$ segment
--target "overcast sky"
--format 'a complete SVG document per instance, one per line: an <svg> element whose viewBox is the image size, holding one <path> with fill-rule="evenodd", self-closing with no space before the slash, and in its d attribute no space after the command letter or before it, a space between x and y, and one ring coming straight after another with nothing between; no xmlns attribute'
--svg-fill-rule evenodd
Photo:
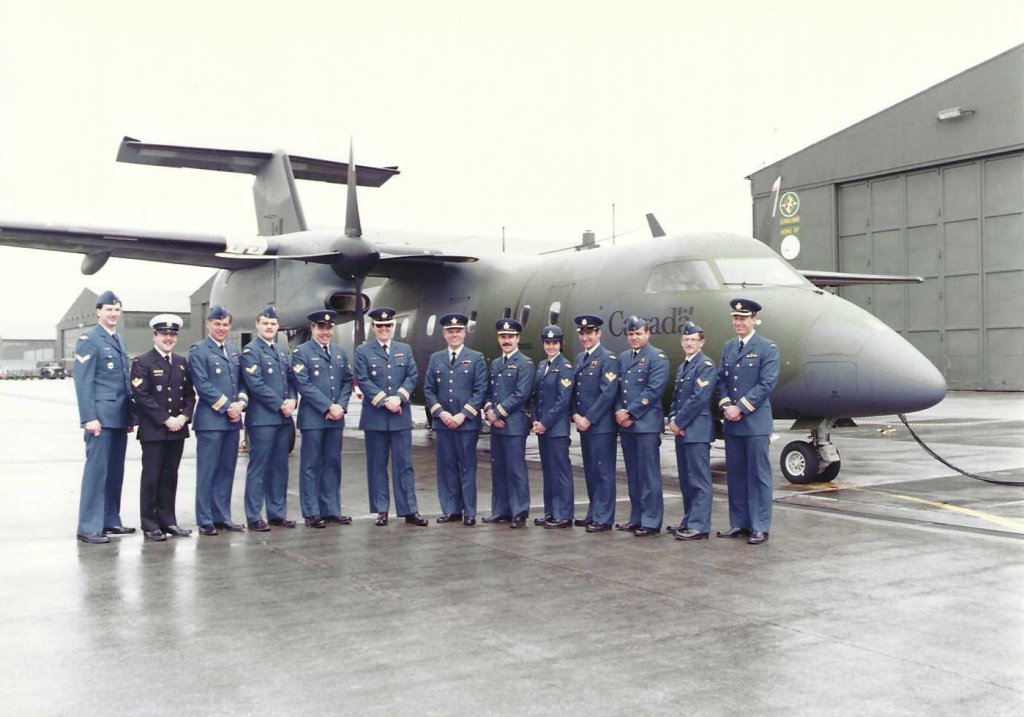
<svg viewBox="0 0 1024 717"><path fill-rule="evenodd" d="M668 232L718 230L751 233L748 174L1024 41L1024 2L1017 0L828 3L794 0L767 3L541 2L217 2L186 0L170 3L0 0L0 216L15 220L254 234L250 176L117 164L113 159L123 134L151 142L259 150L286 149L295 154L345 160L352 136L359 164L398 165L403 173L383 187L360 192L363 234L384 238L387 228L434 232L431 243L484 234L494 241L455 239L458 250L498 249L503 226L513 246L526 252L572 245L587 228L602 238L612 235L612 204L618 243L648 240L644 212L654 211ZM95 277L81 276L79 255L0 248L0 335L12 337L51 328L84 286L134 292L156 284L193 292L210 271L114 259ZM299 183L307 221L318 226L344 225L344 187Z"/></svg>

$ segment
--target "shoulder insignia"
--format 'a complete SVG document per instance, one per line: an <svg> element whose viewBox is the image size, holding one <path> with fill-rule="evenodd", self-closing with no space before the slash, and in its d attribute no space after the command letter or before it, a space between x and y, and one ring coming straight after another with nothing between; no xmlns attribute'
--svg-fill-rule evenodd
<svg viewBox="0 0 1024 717"><path fill-rule="evenodd" d="M143 379L140 377L135 377L137 378L133 378L131 382L133 387L137 387L141 385L143 383Z"/></svg>
<svg viewBox="0 0 1024 717"><path fill-rule="evenodd" d="M91 358L91 354L81 355L76 353L75 356L76 361L83 364Z"/></svg>
<svg viewBox="0 0 1024 717"><path fill-rule="evenodd" d="M248 346L243 349L242 353L251 353L251 350Z"/></svg>
<svg viewBox="0 0 1024 717"><path fill-rule="evenodd" d="M641 401L642 405L646 405L645 406L649 404L649 399L645 397L641 399Z"/></svg>
<svg viewBox="0 0 1024 717"><path fill-rule="evenodd" d="M293 367L293 372L296 373L300 373L304 370L304 365L300 363L296 363Z"/></svg>
<svg viewBox="0 0 1024 717"><path fill-rule="evenodd" d="M255 374L255 373L258 369L258 365L254 365L245 369L247 373L251 374Z"/></svg>
<svg viewBox="0 0 1024 717"><path fill-rule="evenodd" d="M572 384L572 380L568 378L563 378L560 382L562 386L567 388L571 386Z"/></svg>
<svg viewBox="0 0 1024 717"><path fill-rule="evenodd" d="M714 363L710 360L706 360L704 363L705 366L713 367L714 365Z"/></svg>
<svg viewBox="0 0 1024 717"><path fill-rule="evenodd" d="M697 383L700 388L707 386L710 382L699 378L697 378Z"/></svg>
<svg viewBox="0 0 1024 717"><path fill-rule="evenodd" d="M616 379L618 375L614 372L606 372L603 377L609 381L612 381Z"/></svg>
<svg viewBox="0 0 1024 717"><path fill-rule="evenodd" d="M90 337L89 336L88 334L83 334L79 336L78 340L81 341L86 340Z"/></svg>
<svg viewBox="0 0 1024 717"><path fill-rule="evenodd" d="M667 359L667 355L665 353L661 352L660 351L657 355L657 357L663 359Z"/></svg>

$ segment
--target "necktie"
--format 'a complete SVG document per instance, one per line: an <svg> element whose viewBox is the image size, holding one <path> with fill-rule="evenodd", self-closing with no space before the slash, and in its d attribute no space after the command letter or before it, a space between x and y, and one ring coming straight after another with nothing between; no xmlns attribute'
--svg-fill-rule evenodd
<svg viewBox="0 0 1024 717"><path fill-rule="evenodd" d="M456 360L456 352L451 352L450 367L454 367Z"/></svg>
<svg viewBox="0 0 1024 717"><path fill-rule="evenodd" d="M549 360L548 359L545 363L543 376L547 375L551 365L551 361Z"/></svg>
<svg viewBox="0 0 1024 717"><path fill-rule="evenodd" d="M635 360L638 356L638 350L633 350L632 354L632 358Z"/></svg>
<svg viewBox="0 0 1024 717"><path fill-rule="evenodd" d="M382 347L386 356L389 356L388 345L386 344L382 344Z"/></svg>
<svg viewBox="0 0 1024 717"><path fill-rule="evenodd" d="M226 348L227 347L223 344L220 345L220 350L224 358L227 358Z"/></svg>
<svg viewBox="0 0 1024 717"><path fill-rule="evenodd" d="M164 358L167 364L170 365L171 363L171 357L169 353L168 355L164 356Z"/></svg>
<svg viewBox="0 0 1024 717"><path fill-rule="evenodd" d="M503 368L504 369L507 364L509 359L508 355L503 355L502 369Z"/></svg>
<svg viewBox="0 0 1024 717"><path fill-rule="evenodd" d="M589 351L585 351L583 358L583 364L586 365L589 361L590 356Z"/></svg>
<svg viewBox="0 0 1024 717"><path fill-rule="evenodd" d="M323 346L323 348L326 358L327 358L329 362L331 358L330 347L329 349L329 344Z"/></svg>

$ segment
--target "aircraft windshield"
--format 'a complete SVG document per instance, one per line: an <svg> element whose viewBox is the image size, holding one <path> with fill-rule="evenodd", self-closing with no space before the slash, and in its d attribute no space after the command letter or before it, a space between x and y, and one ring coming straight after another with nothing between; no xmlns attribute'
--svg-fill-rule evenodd
<svg viewBox="0 0 1024 717"><path fill-rule="evenodd" d="M709 264L705 261L698 261L677 261L656 266L652 272L645 293L675 292L687 290L711 290L720 288L718 282Z"/></svg>
<svg viewBox="0 0 1024 717"><path fill-rule="evenodd" d="M805 283L803 277L797 273L781 260L774 257L746 257L742 258L724 258L714 259L725 285L756 285L799 286Z"/></svg>

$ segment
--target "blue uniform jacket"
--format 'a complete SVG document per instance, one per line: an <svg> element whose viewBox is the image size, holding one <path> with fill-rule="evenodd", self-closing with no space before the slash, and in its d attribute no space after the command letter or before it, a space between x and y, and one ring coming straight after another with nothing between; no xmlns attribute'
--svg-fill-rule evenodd
<svg viewBox="0 0 1024 717"><path fill-rule="evenodd" d="M452 414L463 413L467 418L457 430L463 431L480 430L482 422L480 414L487 393L488 375L486 361L482 353L463 346L453 368L451 364L451 351L447 349L434 353L430 358L424 380L424 393L427 410L432 419L433 428L441 430L449 430L439 418L440 413L447 411Z"/></svg>
<svg viewBox="0 0 1024 717"><path fill-rule="evenodd" d="M682 364L677 371L672 402L669 413L671 419L677 426L685 431L685 435L675 439L687 443L709 443L714 441L714 432L711 413L711 403L717 378L717 366L702 352L698 352L690 360L690 365Z"/></svg>
<svg viewBox="0 0 1024 717"><path fill-rule="evenodd" d="M287 424L291 419L283 415L280 409L285 400L297 398L287 354L275 344L271 345L258 336L243 348L241 357L242 377L247 389L249 401L245 416L245 426L278 425Z"/></svg>
<svg viewBox="0 0 1024 717"><path fill-rule="evenodd" d="M547 359L541 362L537 370L532 392L532 412L534 421L539 421L546 428L543 437L564 437L570 435L570 425L569 412L573 391L573 367L564 356L558 355L553 360L545 376L544 368L547 363Z"/></svg>
<svg viewBox="0 0 1024 717"><path fill-rule="evenodd" d="M490 380L487 398L487 403L506 424L504 428L491 427L492 433L513 436L524 436L530 434L531 424L526 409L531 393L535 375L535 368L532 360L517 350L503 367L503 355L492 361L490 369Z"/></svg>
<svg viewBox="0 0 1024 717"><path fill-rule="evenodd" d="M134 425L130 399L131 391L129 380L130 365L127 350L120 338L113 336L98 324L89 331L79 337L75 350L76 367L73 374L81 425L93 420L99 420L102 427L125 428Z"/></svg>
<svg viewBox="0 0 1024 717"><path fill-rule="evenodd" d="M194 386L198 395L193 423L195 431L214 431L241 430L242 422L231 422L227 414L228 406L236 401L248 402L248 396L241 382L240 373L240 352L233 345L225 343L226 359L212 338L208 337L189 348L188 360Z"/></svg>
<svg viewBox="0 0 1024 717"><path fill-rule="evenodd" d="M172 353L170 365L155 348L134 359L131 366L131 380L133 399L138 420L137 438L141 441L166 441L183 440L189 436L188 423L178 431L172 432L163 424L168 418L184 414L191 422L195 404L195 394L187 362L184 356Z"/></svg>
<svg viewBox="0 0 1024 717"><path fill-rule="evenodd" d="M724 432L733 435L771 435L773 425L770 401L770 395L779 377L779 353L775 344L755 332L748 341L742 353L738 352L739 338L727 341L723 349L717 385L718 405L720 409L733 404L738 406L744 415L740 421L724 421Z"/></svg>
<svg viewBox="0 0 1024 717"><path fill-rule="evenodd" d="M583 352L578 353L574 362L575 387L570 414L580 414L592 423L587 434L616 433L617 427L614 418L615 405L618 394L619 366L617 357L603 346L598 346L589 358L588 363L583 366Z"/></svg>
<svg viewBox="0 0 1024 717"><path fill-rule="evenodd" d="M353 389L352 381L353 377L348 356L344 349L333 344L329 345L331 357L329 361L320 343L310 339L296 348L292 355L292 374L297 392L301 397L298 414L298 429L303 430L328 429L344 427L344 417L338 421L327 420L325 415L331 404L336 403L347 410Z"/></svg>
<svg viewBox="0 0 1024 717"><path fill-rule="evenodd" d="M410 345L396 341L390 341L388 354L377 340L373 339L356 348L355 355L355 376L363 396L359 428L363 430L390 431L412 429L412 417L410 399L418 381L418 370ZM393 413L384 406L385 399L391 396L399 396L402 402L402 410L398 413Z"/></svg>
<svg viewBox="0 0 1024 717"><path fill-rule="evenodd" d="M643 433L661 433L664 427L664 417L662 405L662 395L669 379L669 362L665 353L649 344L640 350L636 359L632 358L632 349L624 350L619 357L619 394L616 410L625 408L634 419L634 424L628 428L620 428L620 432Z"/></svg>

